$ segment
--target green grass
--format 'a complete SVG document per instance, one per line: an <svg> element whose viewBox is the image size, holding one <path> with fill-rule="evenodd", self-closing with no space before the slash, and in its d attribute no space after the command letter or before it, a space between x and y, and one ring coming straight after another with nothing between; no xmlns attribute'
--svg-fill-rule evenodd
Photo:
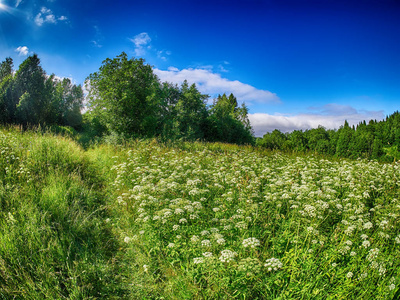
<svg viewBox="0 0 400 300"><path fill-rule="evenodd" d="M364 161L333 160L307 155L298 156L224 144L183 143L161 144L155 140L131 141L122 146L107 144L94 145L85 150L69 137L31 131L25 132L10 128L0 130L0 299L395 299L399 295L400 239L399 165Z"/></svg>
<svg viewBox="0 0 400 300"><path fill-rule="evenodd" d="M118 248L118 239L112 234L112 228L104 221L108 216L106 200L108 195L104 190L105 181L95 167L87 158L84 152L72 140L51 135L28 132L22 133L15 130L0 131L0 147L1 151L0 167L2 171L0 177L0 271L0 299L60 299L117 298L125 293L118 282L117 263L113 261Z"/></svg>

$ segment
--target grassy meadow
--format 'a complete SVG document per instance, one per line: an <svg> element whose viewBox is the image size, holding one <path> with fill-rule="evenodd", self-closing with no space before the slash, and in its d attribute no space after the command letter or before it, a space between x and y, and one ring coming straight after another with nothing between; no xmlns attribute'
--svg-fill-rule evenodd
<svg viewBox="0 0 400 300"><path fill-rule="evenodd" d="M132 141L123 146L100 144L85 150L71 138L31 131L23 132L15 128L2 128L0 136L0 299L397 299L400 295L400 164L385 164L363 160L331 160L311 155L293 155L225 144L179 143L166 145L153 140Z"/></svg>

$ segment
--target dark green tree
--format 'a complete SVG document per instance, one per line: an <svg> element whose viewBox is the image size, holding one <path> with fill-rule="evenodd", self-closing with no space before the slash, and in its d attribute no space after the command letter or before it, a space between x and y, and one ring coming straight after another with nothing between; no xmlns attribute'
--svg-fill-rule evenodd
<svg viewBox="0 0 400 300"><path fill-rule="evenodd" d="M308 141L306 133L305 133L300 130L295 130L288 135L287 146L288 149L291 150L298 152L303 152L307 151L308 147Z"/></svg>
<svg viewBox="0 0 400 300"><path fill-rule="evenodd" d="M13 71L13 62L12 58L9 58L9 57L4 60L6 61L1 62L0 65L0 81L4 81L2 80L7 77L12 75Z"/></svg>
<svg viewBox="0 0 400 300"><path fill-rule="evenodd" d="M0 123L7 123L11 121L11 118L14 113L15 107L12 102L12 98L13 76L13 60L10 58L5 58L7 59L0 64Z"/></svg>
<svg viewBox="0 0 400 300"><path fill-rule="evenodd" d="M265 147L272 150L284 150L284 145L287 144L286 142L288 138L285 134L276 129L270 133L266 133L260 141L258 141L258 145Z"/></svg>
<svg viewBox="0 0 400 300"><path fill-rule="evenodd" d="M252 129L248 117L248 109L243 103L241 107L238 107L238 103L236 97L230 93L229 97L224 94L218 96L214 101L213 105L210 110L210 114L208 120L209 125L207 135L207 139L211 141L220 141L239 144L254 144L254 139Z"/></svg>
<svg viewBox="0 0 400 300"><path fill-rule="evenodd" d="M53 80L54 90L54 95L53 100L49 104L49 111L56 111L57 117L57 123L63 125L75 127L79 127L82 122L82 118L81 111L83 107L83 102L84 98L83 91L81 86L73 84L69 78L64 78L61 80Z"/></svg>
<svg viewBox="0 0 400 300"><path fill-rule="evenodd" d="M30 124L40 124L45 123L45 119L42 113L46 104L49 100L45 92L45 87L46 75L40 64L40 60L36 54L34 54L26 59L19 67L17 73L16 71L13 89L14 94L13 99L16 105L15 122L25 125Z"/></svg>
<svg viewBox="0 0 400 300"><path fill-rule="evenodd" d="M160 114L160 99L157 97L160 89L160 84L150 65L146 65L143 59L128 59L127 54L123 53L113 59L106 59L103 63L98 72L89 75L86 81L86 85L89 92L88 96L89 108L94 115L98 116L100 121L111 131L128 136L154 136L158 125L158 121Z"/></svg>
<svg viewBox="0 0 400 300"><path fill-rule="evenodd" d="M338 132L338 139L336 147L336 156L343 157L349 157L351 156L351 152L350 146L353 135L353 131L346 119L344 126L339 129Z"/></svg>
<svg viewBox="0 0 400 300"><path fill-rule="evenodd" d="M325 128L322 126L318 126L318 128L308 130L306 133L308 142L308 148L313 151L317 152L321 154L327 154L329 151L329 135Z"/></svg>
<svg viewBox="0 0 400 300"><path fill-rule="evenodd" d="M206 100L208 99L208 95L201 94L198 90L195 84L189 85L186 79L181 85L179 97L175 107L174 132L177 132L179 138L189 140L203 139L204 135L207 117L208 113L206 105Z"/></svg>

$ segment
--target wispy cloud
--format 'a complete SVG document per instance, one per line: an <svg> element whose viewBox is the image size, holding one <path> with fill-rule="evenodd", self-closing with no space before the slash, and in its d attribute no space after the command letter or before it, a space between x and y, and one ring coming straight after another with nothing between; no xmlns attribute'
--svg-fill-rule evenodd
<svg viewBox="0 0 400 300"><path fill-rule="evenodd" d="M17 8L20 4L22 1L23 0L16 0L15 8L16 7Z"/></svg>
<svg viewBox="0 0 400 300"><path fill-rule="evenodd" d="M46 23L52 24L56 24L59 21L66 21L69 19L65 16L56 17L51 10L45 7L42 7L40 11L36 16L34 20L34 21L37 26L41 26Z"/></svg>
<svg viewBox="0 0 400 300"><path fill-rule="evenodd" d="M25 46L20 46L14 50L16 51L14 52L17 52L19 56L27 56L29 52L29 48Z"/></svg>
<svg viewBox="0 0 400 300"><path fill-rule="evenodd" d="M97 48L101 48L104 46L101 43L104 38L99 27L96 25L92 27L95 31L95 36L94 40L91 41L92 45Z"/></svg>
<svg viewBox="0 0 400 300"><path fill-rule="evenodd" d="M130 39L129 40L134 43L135 47L135 55L138 56L142 56L146 54L146 50L151 48L150 43L151 43L151 39L147 32L143 32L139 34Z"/></svg>
<svg viewBox="0 0 400 300"><path fill-rule="evenodd" d="M258 89L248 84L235 80L231 80L224 78L219 74L213 72L211 68L198 68L194 69L190 68L180 70L171 66L168 70L162 70L155 68L154 71L161 80L173 83L180 84L186 79L190 83L195 83L197 87L202 93L209 94L210 96L214 96L225 93L233 93L239 101L266 103L279 103L280 99L276 94L266 90Z"/></svg>
<svg viewBox="0 0 400 300"><path fill-rule="evenodd" d="M249 114L249 119L255 132L255 135L261 137L266 133L277 129L283 132L290 132L294 130L305 130L322 126L328 129L337 129L344 124L346 119L350 125L355 125L364 120L368 121L372 119L375 120L381 120L385 117L383 111L376 111L358 110L350 106L332 103L323 106L310 108L313 112L294 115L290 115L258 113Z"/></svg>
<svg viewBox="0 0 400 300"><path fill-rule="evenodd" d="M170 56L171 55L171 51L165 50L160 50L153 46L152 43L152 39L149 35L148 33L144 32L141 33L136 35L132 38L128 39L133 43L135 47L134 52L135 52L135 56L140 57L150 56L155 57L164 61L167 61L169 55Z"/></svg>

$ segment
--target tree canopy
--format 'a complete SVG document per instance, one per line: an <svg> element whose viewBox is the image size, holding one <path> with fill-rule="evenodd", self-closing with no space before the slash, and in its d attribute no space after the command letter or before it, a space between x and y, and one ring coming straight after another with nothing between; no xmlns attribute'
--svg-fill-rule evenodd
<svg viewBox="0 0 400 300"><path fill-rule="evenodd" d="M14 72L13 67L13 60L8 58L0 64L0 122L4 124L6 123L28 125L65 125L75 127L79 127L82 121L81 111L84 97L81 86L72 84L71 80L67 78L61 79L57 78L54 74L48 76L40 65L40 60L36 54L30 56L19 66L18 70Z"/></svg>
<svg viewBox="0 0 400 300"><path fill-rule="evenodd" d="M216 99L210 108L207 104L208 95L200 93L195 84L190 85L186 80L179 86L166 82L161 82L153 72L152 66L146 64L143 59L129 58L125 52L113 59L106 59L98 71L89 75L86 81L86 87L88 91L89 114L110 132L114 132L127 137L159 137L166 139L221 141L240 144L254 144L254 139L248 117L248 111L245 105L238 107L237 101L232 93L228 98L225 94Z"/></svg>

